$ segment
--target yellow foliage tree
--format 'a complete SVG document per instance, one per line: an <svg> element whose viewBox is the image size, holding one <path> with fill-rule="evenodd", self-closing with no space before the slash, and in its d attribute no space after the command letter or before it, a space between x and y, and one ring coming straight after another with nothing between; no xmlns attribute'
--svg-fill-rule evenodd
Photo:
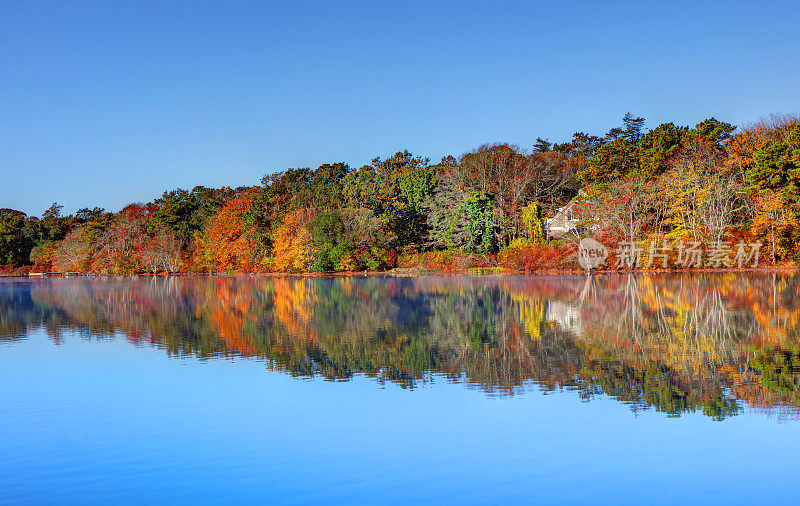
<svg viewBox="0 0 800 506"><path fill-rule="evenodd" d="M785 240L798 225L797 216L792 212L783 196L776 192L765 192L756 196L755 202L756 214L752 222L752 232L757 237L765 239L770 249L773 265L778 257L786 257L790 252L790 241Z"/></svg>
<svg viewBox="0 0 800 506"><path fill-rule="evenodd" d="M311 254L312 236L306 226L313 214L310 209L299 209L287 214L282 223L275 231L273 242L274 265L277 270L283 272L300 272L308 270L313 259Z"/></svg>

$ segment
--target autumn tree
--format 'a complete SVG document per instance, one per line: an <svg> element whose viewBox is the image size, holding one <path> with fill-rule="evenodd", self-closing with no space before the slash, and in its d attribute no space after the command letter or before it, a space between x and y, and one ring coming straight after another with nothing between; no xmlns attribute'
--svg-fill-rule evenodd
<svg viewBox="0 0 800 506"><path fill-rule="evenodd" d="M768 117L746 125L726 140L724 144L725 159L723 166L726 171L734 173L742 183L749 185L746 174L755 167L755 155L762 148L767 145L779 142L785 142L794 126L800 123L800 116L784 115L777 115L773 114Z"/></svg>
<svg viewBox="0 0 800 506"><path fill-rule="evenodd" d="M343 198L343 180L351 171L350 166L345 163L340 162L336 163L326 163L321 165L314 171L311 181L311 192L313 196L314 205L322 209L334 209L341 206Z"/></svg>
<svg viewBox="0 0 800 506"><path fill-rule="evenodd" d="M190 191L180 188L166 192L159 198L154 201L156 209L153 213L148 224L148 231L152 234L158 233L163 230L168 230L174 233L177 238L187 245L194 235L202 228L206 220L218 210L227 200L223 195L215 195L216 191L199 186Z"/></svg>
<svg viewBox="0 0 800 506"><path fill-rule="evenodd" d="M116 274L136 272L142 270L139 260L138 252L145 246L149 238L146 232L148 217L152 212L153 208L140 204L131 204L122 209L99 234L93 247L92 269L96 271ZM84 227L87 238L91 238L91 228Z"/></svg>
<svg viewBox="0 0 800 506"><path fill-rule="evenodd" d="M52 267L55 272L83 272L88 270L92 252L93 242L86 228L87 227L77 227L70 231L65 238L57 243L52 253Z"/></svg>
<svg viewBox="0 0 800 506"><path fill-rule="evenodd" d="M745 203L742 199L742 188L733 176L720 170L722 155L715 146L700 137L687 134L682 141L679 150L671 161L671 169L665 176L664 190L667 200L671 202L668 212L671 217L674 230L680 233L690 233L696 241L711 243L721 241L726 231L732 228L742 217Z"/></svg>
<svg viewBox="0 0 800 506"><path fill-rule="evenodd" d="M153 274L160 272L174 273L181 270L182 262L182 245L173 232L167 230L163 230L154 236L149 238L137 253L139 266L140 264L144 270Z"/></svg>
<svg viewBox="0 0 800 506"><path fill-rule="evenodd" d="M795 232L800 225L797 214L791 210L782 193L765 191L758 193L754 196L755 202L755 215L752 221L752 233L757 237L766 239L765 243L768 245L773 265L779 259L785 258L793 252Z"/></svg>
<svg viewBox="0 0 800 506"><path fill-rule="evenodd" d="M519 236L522 227L521 213L526 201L527 193L536 180L538 175L533 167L533 159L517 147L507 144L483 145L476 150L466 153L452 169L444 173L443 177L454 178L454 183L468 194L467 200L473 199L468 206L478 206L483 207L490 205L498 209L491 221L497 220L498 236L491 243L506 246ZM480 211L484 214L489 212Z"/></svg>
<svg viewBox="0 0 800 506"><path fill-rule="evenodd" d="M523 221L528 232L528 237L530 241L541 241L545 239L546 235L544 223L544 213L541 205L537 202L532 202L523 209Z"/></svg>
<svg viewBox="0 0 800 506"><path fill-rule="evenodd" d="M202 268L224 272L249 271L264 265L265 258L257 255L258 250L252 247L248 228L243 217L250 207L254 200L255 192L250 191L231 199L213 216L208 219L207 227L203 233L196 234L196 248L194 254L194 262Z"/></svg>
<svg viewBox="0 0 800 506"><path fill-rule="evenodd" d="M306 225L311 219L314 213L309 209L298 209L286 215L280 226L276 229L273 243L274 259L274 268L280 272L300 272L308 270L312 264L312 237Z"/></svg>
<svg viewBox="0 0 800 506"><path fill-rule="evenodd" d="M604 231L617 233L624 241L633 241L639 238L640 234L651 218L649 212L656 194L654 182L638 173L632 173L614 184L606 185L598 185L591 187L581 196L576 204L574 211L577 217L587 223Z"/></svg>
<svg viewBox="0 0 800 506"><path fill-rule="evenodd" d="M755 153L753 166L745 173L749 184L748 189L755 197L756 204L756 214L753 220L754 232L762 235L768 230L773 260L777 257L784 258L796 250L795 232L800 214L800 122L789 131L786 140L765 144Z"/></svg>

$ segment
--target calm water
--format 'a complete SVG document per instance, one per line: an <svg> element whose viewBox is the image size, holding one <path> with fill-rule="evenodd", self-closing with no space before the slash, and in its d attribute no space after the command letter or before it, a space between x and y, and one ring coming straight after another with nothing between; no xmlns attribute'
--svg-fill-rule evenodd
<svg viewBox="0 0 800 506"><path fill-rule="evenodd" d="M800 276L782 274L561 277L297 278L44 279L0 281L0 503L344 502L601 502L646 503L798 501L800 438Z"/></svg>

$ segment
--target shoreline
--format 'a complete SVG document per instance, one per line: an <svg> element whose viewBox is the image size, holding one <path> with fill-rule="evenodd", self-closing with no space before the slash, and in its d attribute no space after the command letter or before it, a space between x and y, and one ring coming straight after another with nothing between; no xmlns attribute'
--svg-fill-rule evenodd
<svg viewBox="0 0 800 506"><path fill-rule="evenodd" d="M290 277L305 278L328 277L392 277L467 276L471 277L492 276L563 276L590 275L669 274L701 274L792 272L800 272L800 266L768 266L733 268L659 269L594 270L588 271L581 269L551 269L531 271L522 271L500 268L478 268L451 270L443 270L412 268L397 268L385 271L364 271L342 272L338 271L293 273L289 272L254 272L248 273L226 272L213 272L209 273L197 272L161 273L131 273L119 274L88 272L77 272L65 273L53 272L39 273L33 272L23 273L16 269L12 272L0 272L0 278L20 278L81 277L93 278L122 277L247 277Z"/></svg>

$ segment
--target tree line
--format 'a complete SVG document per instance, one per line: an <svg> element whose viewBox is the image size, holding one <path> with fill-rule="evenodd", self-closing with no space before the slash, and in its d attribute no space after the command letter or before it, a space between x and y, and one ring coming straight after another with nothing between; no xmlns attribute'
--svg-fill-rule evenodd
<svg viewBox="0 0 800 506"><path fill-rule="evenodd" d="M13 209L0 209L0 264L42 271L115 273L204 272L289 272L383 270L421 259L435 265L444 258L470 259L482 265L494 265L527 270L561 265L551 257L562 256L577 233L558 238L548 237L544 220L570 205L583 227L612 241L692 240L706 245L729 240L761 241L767 258L774 263L797 262L799 253L797 237L800 200L800 117L776 116L739 128L711 117L691 127L665 123L648 130L644 119L629 113L603 136L578 132L561 144L540 138L529 149L507 144L486 144L457 157L449 156L436 163L405 150L356 169L344 163L327 163L315 168L294 168L264 176L259 185L236 188L196 188L170 190L151 202L130 204L115 214L94 206L66 216L56 203L38 218Z"/></svg>

